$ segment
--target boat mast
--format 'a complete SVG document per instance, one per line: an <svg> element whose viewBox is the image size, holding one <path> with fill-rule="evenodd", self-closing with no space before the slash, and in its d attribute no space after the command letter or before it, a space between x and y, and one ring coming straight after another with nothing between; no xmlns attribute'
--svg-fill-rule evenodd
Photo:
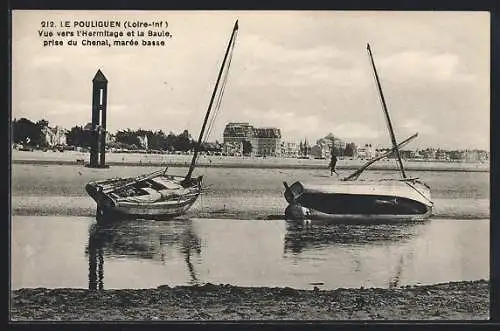
<svg viewBox="0 0 500 331"><path fill-rule="evenodd" d="M198 141L195 146L194 153L189 170L184 180L184 183L190 179L195 166L196 161L201 145L205 129L210 113L216 94L221 77L224 70L225 64L235 35L238 28L238 20L236 20L226 51L224 57L217 79L209 104L205 118L200 132Z"/></svg>
<svg viewBox="0 0 500 331"><path fill-rule="evenodd" d="M387 123L392 143L394 152L396 154L399 167L400 167L401 173L403 178L406 178L406 174L403 165L400 155L398 145L394 133L392 125L384 97L379 79L371 51L370 45L367 42L367 49L370 59L371 64L373 69L379 93Z"/></svg>
<svg viewBox="0 0 500 331"><path fill-rule="evenodd" d="M360 174L372 164L379 160L383 159L383 158L388 156L394 152L394 149L389 149L391 150L374 158L365 163L363 166L350 175L342 179L344 181L354 180L358 178ZM417 137L417 133L398 144L398 148L401 148L407 144L412 140Z"/></svg>

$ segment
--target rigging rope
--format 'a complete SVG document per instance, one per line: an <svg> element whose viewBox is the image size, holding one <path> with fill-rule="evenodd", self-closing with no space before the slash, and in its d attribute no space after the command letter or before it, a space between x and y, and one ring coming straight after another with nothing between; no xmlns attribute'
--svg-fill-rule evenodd
<svg viewBox="0 0 500 331"><path fill-rule="evenodd" d="M234 37L230 47L230 51L227 64L225 70L225 72L221 86L218 94L216 103L214 108L214 112L211 119L206 132L203 142L207 142L208 139L212 131L215 120L218 114L222 103L222 99L225 89L229 75L229 67L230 67L233 55L233 51L235 46L236 39L238 31L237 30Z"/></svg>
<svg viewBox="0 0 500 331"><path fill-rule="evenodd" d="M225 53L221 68L217 77L214 90L210 99L209 106L207 110L199 136L198 140L195 146L194 152L189 169L183 181L183 186L189 185L192 179L191 176L195 167L203 141L204 133L210 116L210 112L213 107L213 103L216 96L220 81L222 77L228 56L232 56L232 52L234 47L234 40L236 36L238 28L238 20L236 20L230 40Z"/></svg>
<svg viewBox="0 0 500 331"><path fill-rule="evenodd" d="M384 111L386 123L394 150L394 153L396 157L396 161L400 169L402 178L406 178L406 174L404 168L401 158L399 150L397 146L397 142L395 136L390 119L390 118L380 82L369 44L367 44L367 49L369 56L371 65L373 70L373 74L376 81L377 87L379 91L379 100L381 101L382 107Z"/></svg>
<svg viewBox="0 0 500 331"><path fill-rule="evenodd" d="M398 159L398 151L399 150L393 149L392 153L394 157L394 161L395 161L397 167L400 168L400 165ZM390 138L391 138L391 125L386 115L384 118L387 128L388 129ZM378 98L383 108L384 106L385 108L384 100L383 98L379 93ZM374 73L376 72L372 72L373 76L377 83L378 76ZM393 147L394 148L394 144Z"/></svg>

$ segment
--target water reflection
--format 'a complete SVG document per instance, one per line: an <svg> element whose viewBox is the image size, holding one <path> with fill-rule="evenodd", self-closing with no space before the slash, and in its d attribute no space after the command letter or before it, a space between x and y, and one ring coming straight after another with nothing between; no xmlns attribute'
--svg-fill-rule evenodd
<svg viewBox="0 0 500 331"><path fill-rule="evenodd" d="M405 241L417 236L419 226L425 222L398 223L380 224L337 224L317 223L313 225L307 224L305 225L300 222L287 222L287 230L284 241L284 253L290 252L295 254L299 254L305 249L319 249L327 246L342 245L349 245L353 246L366 245L386 245L392 243Z"/></svg>
<svg viewBox="0 0 500 331"><path fill-rule="evenodd" d="M397 288L399 285L401 280L401 276L403 271L404 265L404 255L401 255L395 271L395 275L391 277L391 278L389 281L389 288Z"/></svg>
<svg viewBox="0 0 500 331"><path fill-rule="evenodd" d="M313 222L310 227L288 224L282 220L184 219L165 222L143 221L130 221L109 225L98 225L89 217L13 216L12 263L12 289L28 287L109 289L128 288L152 288L162 285L174 286L200 283L229 284L243 286L284 286L307 289L320 285L322 289L333 289L341 287L388 287L487 278L489 273L489 220L432 220L422 223L356 225L352 224L320 224Z"/></svg>
<svg viewBox="0 0 500 331"><path fill-rule="evenodd" d="M89 263L89 290L102 290L104 286L104 257L142 259L168 263L170 252L177 252L183 255L189 275L191 285L198 284L198 277L192 261L192 255L201 256L201 240L194 230L190 219L179 219L166 222L145 220L129 220L118 222L98 222L92 223L89 229L89 237L86 249Z"/></svg>
<svg viewBox="0 0 500 331"><path fill-rule="evenodd" d="M89 290L103 290L104 270L103 271L104 264L103 247L99 243L103 241L100 237L101 233L97 231L96 227L91 227L89 230L89 239L88 243L87 252L89 260Z"/></svg>
<svg viewBox="0 0 500 331"><path fill-rule="evenodd" d="M350 265L351 271L350 276L355 278L358 274L370 281L373 276L372 272L378 272L378 286L385 286L389 288L396 288L401 286L409 265L413 265L413 255L411 242L420 235L429 221L415 222L382 223L374 224L322 223L306 224L302 222L288 222L284 242L284 253L303 260L313 256L330 255L342 255L346 265ZM373 261L367 260L366 254L383 255L392 262L387 263L383 272L377 271L378 267L371 265ZM371 271L367 274L367 269Z"/></svg>

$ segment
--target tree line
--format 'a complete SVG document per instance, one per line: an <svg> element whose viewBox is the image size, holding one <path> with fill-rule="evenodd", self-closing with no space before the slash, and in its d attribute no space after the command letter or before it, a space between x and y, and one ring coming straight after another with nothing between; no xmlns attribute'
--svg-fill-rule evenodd
<svg viewBox="0 0 500 331"><path fill-rule="evenodd" d="M194 149L196 142L192 137L188 130L184 130L179 134L175 135L172 131L167 134L161 130L154 131L141 129L137 130L132 130L129 129L125 130L118 130L115 136L115 142L109 144L110 147L138 149L144 148L141 138L147 137L147 148L152 150L175 151L187 152ZM212 144L204 143L201 150L216 150L220 148L219 143Z"/></svg>
<svg viewBox="0 0 500 331"><path fill-rule="evenodd" d="M12 123L12 138L14 143L23 144L34 146L45 146L46 142L45 137L43 132L44 128L48 127L49 122L43 119L36 122L33 122L25 118L22 118L18 120L14 119Z"/></svg>
<svg viewBox="0 0 500 331"><path fill-rule="evenodd" d="M147 137L147 149L167 151L180 151L185 152L193 149L196 143L187 129L178 134L174 134L173 132L165 133L161 130L155 131L141 129L137 130L126 129L117 131L114 139L106 145L112 148L133 149L143 149L143 144L140 138ZM43 119L35 123L26 118L22 118L18 120L14 119L12 123L13 142L19 144L31 146L47 147L44 130L49 127L49 122ZM70 146L81 147L90 147L92 143L92 132L88 130L88 126L75 126L65 132L66 140L66 144ZM217 141L214 143L203 143L201 151L218 151L222 148Z"/></svg>

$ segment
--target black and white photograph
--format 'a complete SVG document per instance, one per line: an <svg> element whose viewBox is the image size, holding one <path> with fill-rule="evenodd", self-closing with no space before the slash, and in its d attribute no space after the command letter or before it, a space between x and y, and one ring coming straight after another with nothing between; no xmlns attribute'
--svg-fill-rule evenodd
<svg viewBox="0 0 500 331"><path fill-rule="evenodd" d="M10 320L15 322L56 321L353 321L490 320L490 13L486 11L348 11L126 10L11 10L10 265Z"/></svg>

